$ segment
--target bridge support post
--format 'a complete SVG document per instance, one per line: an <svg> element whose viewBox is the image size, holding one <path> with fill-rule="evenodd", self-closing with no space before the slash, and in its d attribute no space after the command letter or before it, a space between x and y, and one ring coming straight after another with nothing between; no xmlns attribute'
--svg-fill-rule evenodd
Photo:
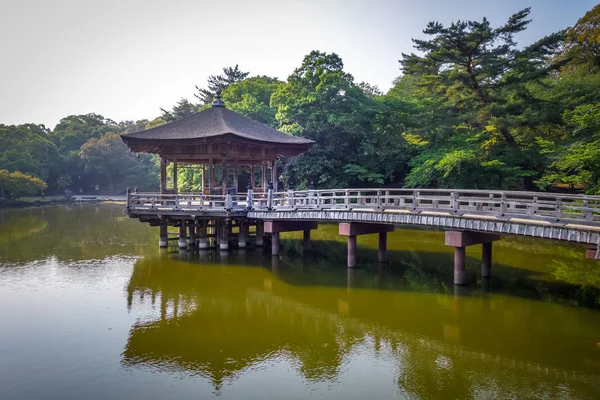
<svg viewBox="0 0 600 400"><path fill-rule="evenodd" d="M492 276L491 270L492 266L492 242L483 242L482 245L482 253L481 276L483 278L488 278Z"/></svg>
<svg viewBox="0 0 600 400"><path fill-rule="evenodd" d="M306 252L307 252L311 250L310 232L312 232L309 230L304 230L303 233L303 251Z"/></svg>
<svg viewBox="0 0 600 400"><path fill-rule="evenodd" d="M188 246L191 251L194 251L196 248L196 224L198 224L194 221L191 221L188 226L188 230L189 240Z"/></svg>
<svg viewBox="0 0 600 400"><path fill-rule="evenodd" d="M351 268L356 267L357 251L357 235L379 233L379 252L378 256L380 262L387 262L387 232L393 232L395 228L394 225L382 224L360 223L339 223L339 234L348 237L348 251L347 255L348 259L348 267Z"/></svg>
<svg viewBox="0 0 600 400"><path fill-rule="evenodd" d="M206 221L202 221L198 224L197 229L197 233L199 238L198 243L198 248L202 250L206 249L208 248L207 237L207 232Z"/></svg>
<svg viewBox="0 0 600 400"><path fill-rule="evenodd" d="M255 244L257 246L263 246L264 240L264 225L262 221L257 221L256 223Z"/></svg>
<svg viewBox="0 0 600 400"><path fill-rule="evenodd" d="M279 232L274 232L273 234L272 232L271 242L272 252L272 256L279 256L280 248L280 237Z"/></svg>
<svg viewBox="0 0 600 400"><path fill-rule="evenodd" d="M179 238L178 243L179 249L186 249L187 247L186 225L187 224L183 220L180 222L179 229Z"/></svg>
<svg viewBox="0 0 600 400"><path fill-rule="evenodd" d="M264 231L272 234L272 255L279 255L280 242L279 233L283 232L304 231L304 239L303 246L305 249L307 245L306 243L310 244L310 230L319 228L318 227L317 223L312 221L264 221Z"/></svg>
<svg viewBox="0 0 600 400"><path fill-rule="evenodd" d="M168 233L167 229L168 227L166 223L167 222L161 222L159 226L159 247L162 248L167 248L168 246Z"/></svg>
<svg viewBox="0 0 600 400"><path fill-rule="evenodd" d="M454 285L462 285L466 284L466 273L465 269L466 249L464 246L458 246L454 248Z"/></svg>
<svg viewBox="0 0 600 400"><path fill-rule="evenodd" d="M381 263L385 263L388 261L387 252L387 232L379 232L378 251L378 261Z"/></svg>
<svg viewBox="0 0 600 400"><path fill-rule="evenodd" d="M355 268L357 264L357 239L356 235L348 235L347 244L347 267L350 268Z"/></svg>
<svg viewBox="0 0 600 400"><path fill-rule="evenodd" d="M241 219L239 223L238 247L239 248L241 249L246 247L247 238L248 234L248 228L247 221Z"/></svg>
<svg viewBox="0 0 600 400"><path fill-rule="evenodd" d="M228 250L229 246L229 225L228 221L225 220L221 220L220 227L219 231L220 231L219 249L222 251Z"/></svg>
<svg viewBox="0 0 600 400"><path fill-rule="evenodd" d="M492 242L500 239L500 235L492 234L464 231L447 231L445 234L445 244L454 247L454 285L463 285L467 283L465 267L466 261L466 247L473 245L482 244L482 255L481 274L483 278L487 278L491 276L492 255Z"/></svg>

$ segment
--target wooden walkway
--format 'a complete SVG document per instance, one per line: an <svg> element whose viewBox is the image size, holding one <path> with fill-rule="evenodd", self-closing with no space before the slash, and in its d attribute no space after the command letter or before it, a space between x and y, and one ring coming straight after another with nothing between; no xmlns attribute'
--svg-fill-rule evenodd
<svg viewBox="0 0 600 400"><path fill-rule="evenodd" d="M161 228L161 246L166 246L167 226L179 226L179 248L196 247L198 237L200 249L209 247L206 238L214 237L222 251L228 249L234 226L239 227L238 246L245 247L250 235L249 226L256 226L256 244L262 244L264 232L271 241L273 255L279 255L279 232L304 231L305 249L309 248L310 230L316 229L319 222L340 223L340 235L348 236L348 267L356 266L356 235L379 233L379 261L387 261L387 234L397 226L414 226L435 227L446 231L446 244L455 248L455 283L463 283L465 246L482 244L482 277L491 275L491 244L503 235L516 235L571 242L584 245L587 258L600 259L600 196L575 195L535 192L427 189L343 189L290 191L275 192L271 188L265 193L230 194L223 196L191 194L128 193L126 212L128 216Z"/></svg>

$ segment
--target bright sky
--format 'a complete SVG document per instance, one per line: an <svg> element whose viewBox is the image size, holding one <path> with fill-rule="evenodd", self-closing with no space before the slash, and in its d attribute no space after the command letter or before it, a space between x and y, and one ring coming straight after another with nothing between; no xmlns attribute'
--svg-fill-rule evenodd
<svg viewBox="0 0 600 400"><path fill-rule="evenodd" d="M303 57L313 49L338 53L357 82L365 81L387 90L399 72L400 53L412 51L411 37L422 37L422 30L430 19L448 23L457 19L480 19L486 15L495 26L505 22L510 15L527 6L532 6L532 22L528 30L518 37L519 44L526 45L550 33L572 25L599 0L256 0L37 0L0 0L0 124L42 123L51 128L64 116L94 112L115 120L153 118L160 114L160 107L169 108L183 96L193 101L194 85L204 86L209 75L221 73L222 67L238 64L243 71L285 79L301 62Z"/></svg>

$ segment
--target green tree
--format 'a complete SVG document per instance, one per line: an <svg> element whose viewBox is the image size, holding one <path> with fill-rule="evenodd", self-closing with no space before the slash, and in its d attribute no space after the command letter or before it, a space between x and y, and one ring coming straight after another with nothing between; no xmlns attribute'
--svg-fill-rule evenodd
<svg viewBox="0 0 600 400"><path fill-rule="evenodd" d="M107 186L111 193L123 192L127 186L136 186L143 190L156 189L158 180L158 171L152 156L146 154L136 157L121 140L120 136L114 133L108 133L99 139L94 138L90 139L81 147L80 156L87 173L91 175L91 181Z"/></svg>
<svg viewBox="0 0 600 400"><path fill-rule="evenodd" d="M194 94L200 101L202 105L208 105L212 103L215 94L218 89L222 91L233 84L242 81L248 77L249 73L240 70L236 63L235 67L223 67L223 74L209 76L207 83L207 88L200 88L196 86L198 93Z"/></svg>
<svg viewBox="0 0 600 400"><path fill-rule="evenodd" d="M199 111L199 106L190 102L186 98L182 98L173 106L172 111L168 111L162 108L161 107L162 114L160 118L166 122L172 122L193 114Z"/></svg>
<svg viewBox="0 0 600 400"><path fill-rule="evenodd" d="M0 170L0 196L15 199L22 196L29 195L39 195L47 188L47 184L37 177L17 171L11 172L7 170Z"/></svg>
<svg viewBox="0 0 600 400"><path fill-rule="evenodd" d="M228 108L272 127L278 127L278 122L276 118L277 108L269 106L272 94L280 87L285 84L276 78L264 76L255 76L232 84L225 89L222 94L222 98Z"/></svg>
<svg viewBox="0 0 600 400"><path fill-rule="evenodd" d="M542 100L531 95L527 85L548 77L551 72L558 69L559 65L551 63L551 56L561 43L562 32L550 35L527 47L519 50L513 36L526 29L530 21L527 17L531 11L527 8L511 16L503 26L493 28L485 17L482 21L458 21L447 27L437 22L430 22L424 32L433 38L426 40L413 40L415 46L423 55L403 54L400 62L404 73L417 79L416 94L424 98L439 98L437 113L446 119L445 128L426 129L421 131L424 140L429 141L428 151L435 152L442 147L453 155L429 163L430 167L441 172L445 175L459 171L467 160L477 175L493 174L497 170L504 176L503 185L510 186L516 179L521 178L526 189L533 189L533 178L544 169L535 140L540 123L540 114L546 106ZM453 180L452 185L470 184L462 180ZM429 181L426 185L445 184L441 182ZM490 181L498 181L500 176ZM449 139L456 135L458 139Z"/></svg>

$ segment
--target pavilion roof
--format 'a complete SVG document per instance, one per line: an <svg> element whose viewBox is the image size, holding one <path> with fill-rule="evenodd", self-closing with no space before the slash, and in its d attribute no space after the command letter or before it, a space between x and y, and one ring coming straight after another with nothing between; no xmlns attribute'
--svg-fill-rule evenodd
<svg viewBox="0 0 600 400"><path fill-rule="evenodd" d="M266 125L230 110L225 107L223 101L215 101L212 107L167 124L142 131L120 135L125 143L141 140L157 142L167 140L187 140L217 138L221 136L230 135L236 136L242 139L269 144L294 145L311 145L314 141L294 136L281 132Z"/></svg>

